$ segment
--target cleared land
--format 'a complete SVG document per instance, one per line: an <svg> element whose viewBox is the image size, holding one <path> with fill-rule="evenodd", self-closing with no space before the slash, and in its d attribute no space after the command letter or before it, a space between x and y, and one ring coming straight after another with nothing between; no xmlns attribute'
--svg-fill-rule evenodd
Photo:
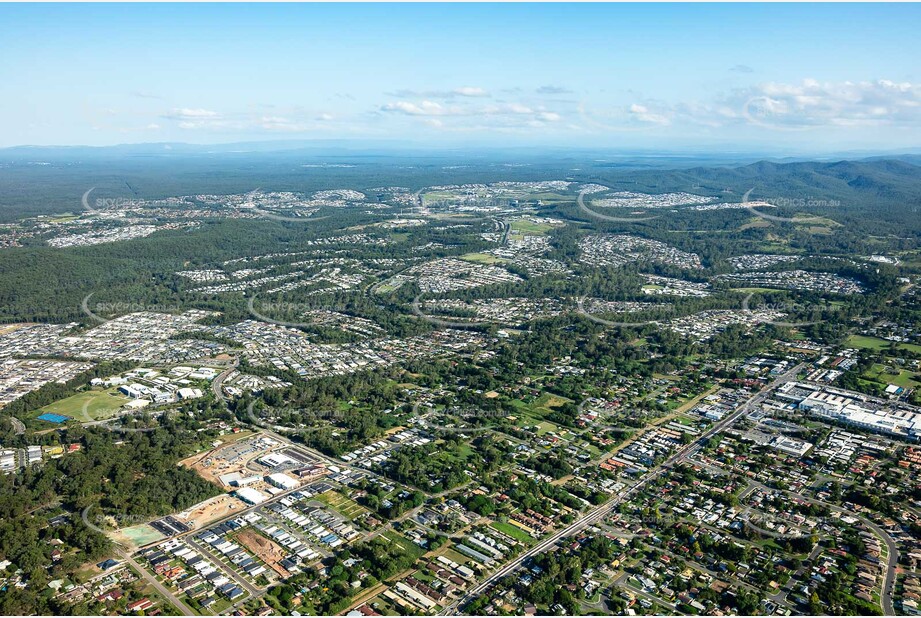
<svg viewBox="0 0 921 618"><path fill-rule="evenodd" d="M131 547L141 547L160 540L165 536L147 524L141 524L119 530L111 535L115 541Z"/></svg>
<svg viewBox="0 0 921 618"><path fill-rule="evenodd" d="M554 228L548 224L534 222L526 219L512 221L510 224L511 232L517 234L542 235Z"/></svg>
<svg viewBox="0 0 921 618"><path fill-rule="evenodd" d="M916 344L892 342L882 339L874 337L861 335L851 335L847 341L847 345L858 348L877 350L882 350L887 349L894 344L897 349L901 349L921 353L921 345Z"/></svg>
<svg viewBox="0 0 921 618"><path fill-rule="evenodd" d="M290 573L279 564L286 556L285 550L279 545L258 533L249 529L244 529L236 535L237 540L253 553L261 560L283 578L290 577Z"/></svg>
<svg viewBox="0 0 921 618"><path fill-rule="evenodd" d="M533 540L533 537L522 529L506 522L495 521L489 525L496 530L512 538L521 542L527 543Z"/></svg>
<svg viewBox="0 0 921 618"><path fill-rule="evenodd" d="M367 512L365 508L350 499L335 491L328 491L318 495L314 498L346 517L352 519Z"/></svg>
<svg viewBox="0 0 921 618"><path fill-rule="evenodd" d="M79 421L98 420L108 418L116 414L131 399L118 393L116 388L102 390L91 390L79 393L45 406L29 415L36 417L42 414L51 413L67 416Z"/></svg>
<svg viewBox="0 0 921 618"><path fill-rule="evenodd" d="M179 518L190 524L193 528L198 529L208 525L210 523L246 509L246 504L239 499L228 494L221 494L202 502L179 514Z"/></svg>
<svg viewBox="0 0 921 618"><path fill-rule="evenodd" d="M481 253L467 253L459 257L463 260L476 263L489 264L493 264L501 262L502 260L494 256Z"/></svg>

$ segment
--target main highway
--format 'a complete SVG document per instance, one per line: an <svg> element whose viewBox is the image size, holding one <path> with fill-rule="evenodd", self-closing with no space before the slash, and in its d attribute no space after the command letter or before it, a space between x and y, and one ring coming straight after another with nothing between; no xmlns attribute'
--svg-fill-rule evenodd
<svg viewBox="0 0 921 618"><path fill-rule="evenodd" d="M552 548L564 538L570 537L604 519L615 508L623 503L673 465L681 463L698 452L709 438L725 430L750 411L754 406L763 402L774 388L795 379L805 365L799 364L774 380L724 418L716 422L694 441L678 450L660 464L651 468L635 483L622 492L601 505L589 511L585 515L568 526L561 529L504 565L456 601L444 607L440 615L456 615L459 609L486 591L499 580L517 570L525 561Z"/></svg>

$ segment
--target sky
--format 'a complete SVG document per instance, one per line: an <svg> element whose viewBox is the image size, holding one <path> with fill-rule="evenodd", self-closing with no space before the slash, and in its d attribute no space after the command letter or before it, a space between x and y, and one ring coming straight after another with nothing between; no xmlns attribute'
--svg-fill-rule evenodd
<svg viewBox="0 0 921 618"><path fill-rule="evenodd" d="M630 149L771 149L795 153L850 150L889 151L921 147L921 6L908 4L200 4L0 5L0 145L104 145L159 142L216 143L275 140L389 140L434 146L552 146Z"/></svg>

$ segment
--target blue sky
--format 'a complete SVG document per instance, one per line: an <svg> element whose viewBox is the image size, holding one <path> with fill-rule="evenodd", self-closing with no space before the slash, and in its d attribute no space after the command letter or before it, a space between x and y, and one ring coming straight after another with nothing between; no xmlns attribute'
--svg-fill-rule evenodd
<svg viewBox="0 0 921 618"><path fill-rule="evenodd" d="M797 152L850 149L895 149L921 146L921 36L921 5L683 4L530 4L112 5L18 5L0 4L0 146L31 144L99 145L162 141L208 143L274 139L395 139L435 145L548 145L623 148L779 148Z"/></svg>

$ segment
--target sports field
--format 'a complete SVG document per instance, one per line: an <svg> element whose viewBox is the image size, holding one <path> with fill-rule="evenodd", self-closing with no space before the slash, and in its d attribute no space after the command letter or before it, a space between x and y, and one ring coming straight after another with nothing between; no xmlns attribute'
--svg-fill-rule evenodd
<svg viewBox="0 0 921 618"><path fill-rule="evenodd" d="M112 416L131 399L118 393L117 389L100 390L94 389L79 393L45 406L33 413L36 417L42 414L49 413L63 415L74 419L80 422L84 422L104 419Z"/></svg>
<svg viewBox="0 0 921 618"><path fill-rule="evenodd" d="M859 335L851 335L847 341L847 345L852 347L876 350L881 350L888 349L894 343L897 348L914 352L921 353L921 345L908 343L902 343L892 342L874 337Z"/></svg>
<svg viewBox="0 0 921 618"><path fill-rule="evenodd" d="M140 547L165 538L165 536L147 524L141 524L122 529L113 534L117 541L125 541L136 547Z"/></svg>

